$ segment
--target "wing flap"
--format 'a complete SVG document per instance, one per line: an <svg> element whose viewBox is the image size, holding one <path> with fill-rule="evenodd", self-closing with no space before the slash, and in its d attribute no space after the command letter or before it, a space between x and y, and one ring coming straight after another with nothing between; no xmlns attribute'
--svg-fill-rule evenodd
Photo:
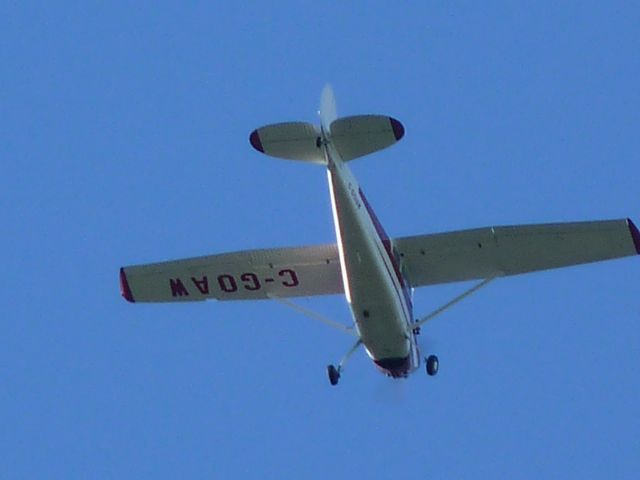
<svg viewBox="0 0 640 480"><path fill-rule="evenodd" d="M120 275L121 291L125 300L139 302L168 302L201 301L209 299L228 300L266 299L275 296L284 298L289 297L337 294L343 291L337 247L333 244L292 248L252 250L141 265L122 267Z"/></svg>
<svg viewBox="0 0 640 480"><path fill-rule="evenodd" d="M418 286L510 275L600 261L632 255L640 253L640 236L636 227L629 219L603 221L491 227L436 234L399 238L394 242L403 259L409 281L412 286Z"/></svg>

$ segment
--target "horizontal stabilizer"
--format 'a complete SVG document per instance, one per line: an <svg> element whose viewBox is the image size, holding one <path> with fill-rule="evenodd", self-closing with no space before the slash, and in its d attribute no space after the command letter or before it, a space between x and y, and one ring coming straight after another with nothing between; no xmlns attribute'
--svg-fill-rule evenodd
<svg viewBox="0 0 640 480"><path fill-rule="evenodd" d="M379 115L360 115L336 119L330 126L330 140L334 145L342 160L347 161L384 149L394 144L404 136L404 128L399 121L391 117ZM261 153L278 158L303 161L325 165L326 163L321 143L322 134L318 128L310 123L298 122L288 122L269 125L254 130L250 135L249 139L252 146Z"/></svg>
<svg viewBox="0 0 640 480"><path fill-rule="evenodd" d="M251 145L260 152L273 157L292 160L298 160L322 164L326 164L320 142L321 134L315 126L309 123L299 122L288 122L269 125L254 130L249 137Z"/></svg>
<svg viewBox="0 0 640 480"><path fill-rule="evenodd" d="M394 144L404 136L404 128L399 121L391 117L379 115L360 115L336 119L331 125L331 138L343 161L348 161L386 148Z"/></svg>

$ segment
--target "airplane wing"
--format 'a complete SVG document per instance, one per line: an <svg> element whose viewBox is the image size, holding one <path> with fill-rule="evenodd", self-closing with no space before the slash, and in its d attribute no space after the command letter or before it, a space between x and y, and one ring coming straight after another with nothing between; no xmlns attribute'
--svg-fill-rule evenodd
<svg viewBox="0 0 640 480"><path fill-rule="evenodd" d="M630 219L604 221L491 227L436 234L399 238L395 240L395 245L404 263L406 277L412 287L519 274L611 259L640 253L640 235L636 227Z"/></svg>
<svg viewBox="0 0 640 480"><path fill-rule="evenodd" d="M124 267L120 271L120 283L122 295L130 302L154 302L199 301L210 299L225 300L243 300L308 296L343 293L343 287L337 245L319 245L306 247L252 250L157 263Z"/></svg>
<svg viewBox="0 0 640 480"><path fill-rule="evenodd" d="M630 219L605 221L489 227L451 232L398 238L393 241L400 255L409 284L414 287L519 274L611 259L640 253L640 233ZM337 246L333 244L287 248L251 250L172 261L124 267L120 271L121 294L130 302L162 302L216 300L246 300L339 294L344 292Z"/></svg>

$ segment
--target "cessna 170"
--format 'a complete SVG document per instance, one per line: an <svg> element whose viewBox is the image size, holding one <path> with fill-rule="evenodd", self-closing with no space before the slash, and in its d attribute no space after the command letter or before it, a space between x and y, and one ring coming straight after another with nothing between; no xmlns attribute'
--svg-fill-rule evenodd
<svg viewBox="0 0 640 480"><path fill-rule="evenodd" d="M496 278L640 254L640 233L630 219L566 223L490 227L398 238L388 236L347 165L349 161L391 146L404 136L404 128L397 119L379 115L362 115L337 118L333 90L327 85L321 96L320 126L301 122L279 123L256 129L249 136L250 143L257 151L274 157L318 164L326 167L336 235L336 244L244 251L120 268L121 295L129 302L182 302L186 301L275 299L350 333L355 337L355 343L339 364L327 366L330 383L336 386L348 357L361 345L383 374L396 378L406 377L421 366L417 337L422 325ZM479 283L420 320L414 317L411 292L414 287L478 279ZM354 321L353 327L347 327L291 302L287 298L344 293ZM431 354L425 361L428 375L435 375L438 370L438 358Z"/></svg>

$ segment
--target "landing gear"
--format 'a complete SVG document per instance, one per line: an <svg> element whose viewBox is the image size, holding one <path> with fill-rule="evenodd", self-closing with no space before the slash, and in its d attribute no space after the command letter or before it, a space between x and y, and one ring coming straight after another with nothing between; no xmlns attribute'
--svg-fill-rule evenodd
<svg viewBox="0 0 640 480"><path fill-rule="evenodd" d="M351 356L358 348L362 343L362 342L359 338L336 367L334 365L330 365L327 367L327 371L331 385L333 386L337 385L341 375L341 373L346 363Z"/></svg>
<svg viewBox="0 0 640 480"><path fill-rule="evenodd" d="M426 371L429 376L434 376L437 374L439 366L439 362L438 357L434 355L430 355L426 360Z"/></svg>
<svg viewBox="0 0 640 480"><path fill-rule="evenodd" d="M329 375L329 380L332 386L333 386L337 385L340 378L340 373L339 366L337 369L334 365L330 365L327 367L328 377Z"/></svg>

